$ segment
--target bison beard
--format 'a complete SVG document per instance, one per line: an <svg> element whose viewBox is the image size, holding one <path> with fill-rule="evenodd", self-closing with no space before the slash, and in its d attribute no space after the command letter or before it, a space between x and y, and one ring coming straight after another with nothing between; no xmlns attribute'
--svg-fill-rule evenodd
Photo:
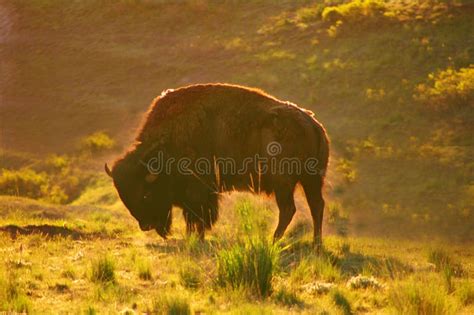
<svg viewBox="0 0 474 315"><path fill-rule="evenodd" d="M275 239L282 237L296 210L293 194L297 183L302 185L312 214L315 244L320 248L324 203L322 191L329 153L329 142L324 129L311 113L291 103L281 101L259 90L227 84L202 84L166 91L154 100L134 145L123 157L117 160L111 170L106 166L106 171L112 178L122 200L131 213L138 221L142 230L155 229L164 239L170 233L172 206L180 207L183 211L188 233L197 232L202 239L206 229L211 229L218 217L218 198L220 191L245 190L274 194L280 212L278 225L274 235ZM185 157L194 163L198 158L213 161L220 157L231 158L239 167L246 158L255 156L272 157L280 161L286 158L292 158L302 162L309 158L317 160L320 172L310 173L303 171L299 173L291 172L264 173L259 169L249 169L242 173L231 172L226 173L216 166L208 173L198 176L191 162L190 173L184 174L175 164L159 174L151 174L148 162L160 154L164 154L166 159L178 160ZM268 150L268 143L277 143L281 148L277 156Z"/></svg>

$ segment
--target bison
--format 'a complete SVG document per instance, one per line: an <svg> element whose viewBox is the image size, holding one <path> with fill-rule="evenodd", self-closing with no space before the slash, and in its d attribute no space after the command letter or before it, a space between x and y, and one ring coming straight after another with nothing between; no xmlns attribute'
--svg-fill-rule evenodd
<svg viewBox="0 0 474 315"><path fill-rule="evenodd" d="M314 243L320 247L324 204L322 190L329 153L329 142L324 128L314 117L313 113L292 103L279 100L257 89L227 84L198 84L164 92L153 101L133 146L124 155L116 161L111 170L105 163L105 170L112 178L120 198L144 231L153 229L165 239L170 232L172 220L172 206L182 208L188 233L197 233L202 239L206 229L211 229L218 217L218 196L223 191L241 190L274 195L279 209L279 221L273 239L281 238L295 213L294 190L299 182L302 186L310 208L314 227Z"/></svg>

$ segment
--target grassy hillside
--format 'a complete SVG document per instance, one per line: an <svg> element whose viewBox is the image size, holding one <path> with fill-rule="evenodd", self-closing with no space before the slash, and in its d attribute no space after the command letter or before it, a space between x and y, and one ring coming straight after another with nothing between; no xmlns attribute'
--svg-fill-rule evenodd
<svg viewBox="0 0 474 315"><path fill-rule="evenodd" d="M231 197L226 195L224 217L204 244L194 237L184 238L184 224L175 225L173 238L165 242L154 233L141 233L132 218L114 203L83 205L56 206L17 197L0 197L1 218L0 247L4 254L0 266L0 310L26 311L36 314L52 313L99 314L121 312L125 314L143 313L174 314L206 313L253 314L292 313L315 314L397 313L410 314L471 314L474 310L474 296L472 256L474 252L472 245L458 246L408 241L391 241L375 238L344 238L330 235L325 240L325 250L321 256L315 255L311 242L311 231L302 223L292 230L283 243L272 246L265 240L273 227L268 218L274 218L276 209L268 202L246 195L241 194Z"/></svg>
<svg viewBox="0 0 474 315"><path fill-rule="evenodd" d="M42 159L52 153L76 155L82 138L97 131L105 131L123 147L128 145L149 102L164 89L193 83L222 81L260 87L282 99L288 99L313 110L326 126L332 141L332 168L328 190L338 209L351 217L350 230L354 233L381 233L385 235L472 240L474 195L473 190L473 62L472 15L474 8L470 1L366 1L359 2L329 1L326 5L309 1L250 2L225 2L220 4L204 1L187 1L176 3L164 1L104 1L100 7L93 1L38 1L9 2L3 6L11 25L2 48L4 73L1 110L3 159L7 168L13 160L16 167L24 165L16 152L29 152ZM96 169L100 169L103 161L116 156L117 152L98 159Z"/></svg>
<svg viewBox="0 0 474 315"><path fill-rule="evenodd" d="M0 311L26 308L35 313L57 310L85 312L176 310L212 313L359 313L468 314L473 313L472 263L474 232L474 22L474 3L469 0L441 0L211 1L205 0L169 1L153 0L111 1L20 0L0 2L0 196L0 251L6 253L0 267ZM297 217L282 245L273 246L267 243L276 218L273 200L234 193L221 200L222 216L207 243L184 237L182 220L176 220L175 236L166 243L152 233L142 233L118 199L109 179L102 173L103 162L111 162L130 142L151 100L163 90L200 82L226 82L259 87L279 98L289 100L314 111L331 136L331 159L326 192L328 202L325 215L325 253L319 258L311 251L308 211L304 198L297 191ZM257 261L262 265L262 277L244 273Z"/></svg>

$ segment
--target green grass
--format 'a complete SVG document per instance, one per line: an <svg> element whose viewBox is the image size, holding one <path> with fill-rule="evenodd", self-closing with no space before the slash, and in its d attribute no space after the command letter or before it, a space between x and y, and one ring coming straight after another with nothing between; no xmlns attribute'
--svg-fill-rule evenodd
<svg viewBox="0 0 474 315"><path fill-rule="evenodd" d="M413 278L404 283L393 287L389 296L390 303L397 312L405 314L419 314L426 315L430 314L434 315L439 314L455 314L458 307L458 302L449 295L446 289L442 284L442 282L435 278L423 278L419 279Z"/></svg>
<svg viewBox="0 0 474 315"><path fill-rule="evenodd" d="M247 239L241 244L235 244L232 248L221 250L218 254L217 258L218 270L218 276L217 281L222 286L229 286L235 289L247 289L252 293L260 297L266 297L272 292L272 279L277 271L280 252L279 245L272 245L267 241L260 238L254 238L252 239Z"/></svg>
<svg viewBox="0 0 474 315"><path fill-rule="evenodd" d="M36 235L21 235L13 240L9 235L0 233L0 249L7 255L0 265L0 301L1 311L19 309L24 305L32 313L47 313L52 310L82 313L90 309L99 314L132 310L139 312L173 312L177 312L236 313L269 313L277 311L281 313L347 313L371 312L376 313L432 311L442 313L464 311L468 313L473 304L472 267L468 262L474 250L468 246L452 245L448 253L451 261L461 265L464 271L461 276L451 275L451 290L446 286L443 271L438 272L426 254L433 245L419 242L387 240L371 238L327 236L324 240L324 251L321 257L316 256L311 246L311 230L307 230L284 247L283 251L256 235L249 239L237 240L234 236L216 230L208 241L197 243L188 249L187 240L178 234L165 242L153 233L142 233L136 225L131 225L129 234L109 238L99 237L75 240L65 237L47 238ZM381 289L348 286L348 281L360 271L366 277L373 277L385 286ZM82 213L84 224L95 223L96 217L93 210L89 209L90 214ZM233 228L233 221L223 217L224 230ZM185 229L183 220L176 218L176 229ZM232 217L233 208L227 208L224 216ZM318 286L330 285L327 290L312 290ZM69 297L72 293L76 304L71 308ZM36 219L30 216L29 223L34 224ZM3 298L8 291L11 300ZM10 277L6 270L14 268ZM64 210L69 206L54 206ZM6 212L3 219L10 217Z"/></svg>
<svg viewBox="0 0 474 315"><path fill-rule="evenodd" d="M92 263L91 275L91 279L93 282L106 283L113 283L116 281L115 270L115 263L111 258L107 256L102 256L104 257L99 258Z"/></svg>
<svg viewBox="0 0 474 315"><path fill-rule="evenodd" d="M18 273L14 271L10 271L5 277L5 279L0 278L0 310L8 311L9 312L28 313L31 309L31 303L27 297L24 291L24 287L19 281L19 277Z"/></svg>
<svg viewBox="0 0 474 315"><path fill-rule="evenodd" d="M336 290L331 293L331 297L335 305L341 310L344 315L349 315L353 314L352 308L350 302L346 296L340 291Z"/></svg>
<svg viewBox="0 0 474 315"><path fill-rule="evenodd" d="M180 281L183 286L187 288L194 289L198 288L201 284L202 280L201 270L197 264L192 262L185 262L181 264L179 273Z"/></svg>
<svg viewBox="0 0 474 315"><path fill-rule="evenodd" d="M138 276L140 279L149 281L153 279L151 268L151 265L149 261L144 259L139 259L136 261L136 265Z"/></svg>
<svg viewBox="0 0 474 315"><path fill-rule="evenodd" d="M474 304L474 285L472 281L464 279L456 285L455 294L458 298L461 304L464 305L469 305Z"/></svg>
<svg viewBox="0 0 474 315"><path fill-rule="evenodd" d="M313 255L309 255L308 257L303 258L292 272L291 274L291 278L293 282L309 282L316 279L325 281L332 282L340 280L341 276L341 272L339 268L326 257L317 257Z"/></svg>
<svg viewBox="0 0 474 315"><path fill-rule="evenodd" d="M303 300L299 297L297 293L284 288L281 288L272 294L273 298L274 299L276 303L289 307L302 307L305 305L304 304Z"/></svg>
<svg viewBox="0 0 474 315"><path fill-rule="evenodd" d="M460 276L463 272L461 265L453 261L453 259L447 251L442 249L436 248L438 249L430 249L428 253L428 261L435 265L436 271Z"/></svg>
<svg viewBox="0 0 474 315"><path fill-rule="evenodd" d="M176 294L175 295L163 293L153 300L152 307L150 311L154 313L173 315L186 315L191 314L191 309L190 304L187 298L183 296Z"/></svg>

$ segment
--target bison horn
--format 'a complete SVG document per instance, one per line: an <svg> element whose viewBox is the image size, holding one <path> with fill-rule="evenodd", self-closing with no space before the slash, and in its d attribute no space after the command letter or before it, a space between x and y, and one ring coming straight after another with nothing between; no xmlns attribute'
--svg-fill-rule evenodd
<svg viewBox="0 0 474 315"><path fill-rule="evenodd" d="M150 173L145 176L145 181L149 183L153 183L158 177L156 174L152 174Z"/></svg>
<svg viewBox="0 0 474 315"><path fill-rule="evenodd" d="M112 177L112 173L110 169L107 164L106 162L104 166L105 172L106 172L108 176Z"/></svg>

